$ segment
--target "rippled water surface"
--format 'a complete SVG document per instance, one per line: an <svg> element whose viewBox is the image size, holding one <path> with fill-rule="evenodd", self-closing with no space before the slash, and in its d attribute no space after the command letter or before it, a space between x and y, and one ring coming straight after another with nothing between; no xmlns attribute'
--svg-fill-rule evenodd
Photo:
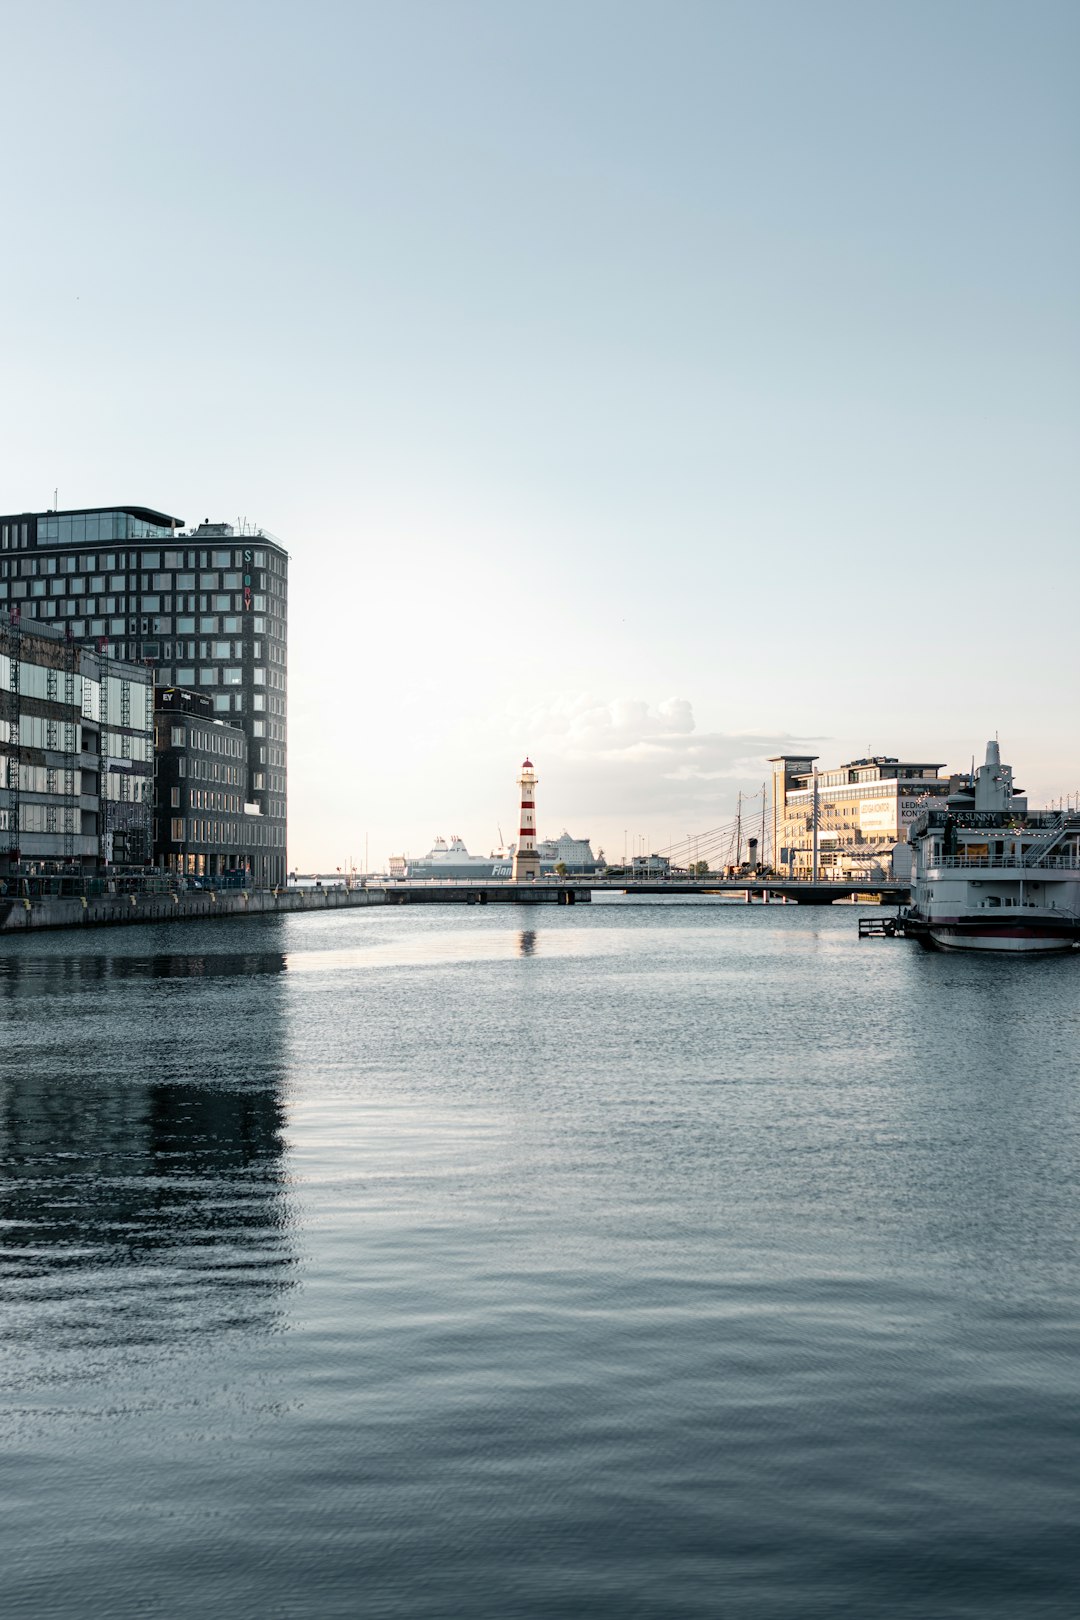
<svg viewBox="0 0 1080 1620"><path fill-rule="evenodd" d="M0 1606L6 1616L302 1616L807 1620L811 1617L1066 1617L1080 1612L1077 1519L1080 1127L1080 960L964 960L856 938L856 911L702 904L428 908L133 929L0 941Z"/></svg>

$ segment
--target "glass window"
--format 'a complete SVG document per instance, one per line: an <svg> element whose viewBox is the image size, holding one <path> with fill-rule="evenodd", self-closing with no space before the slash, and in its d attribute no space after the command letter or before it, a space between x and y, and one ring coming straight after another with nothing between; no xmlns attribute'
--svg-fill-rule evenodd
<svg viewBox="0 0 1080 1620"><path fill-rule="evenodd" d="M199 588L203 590L216 590L219 585L218 573L212 571L208 572L200 572L199 584Z"/></svg>
<svg viewBox="0 0 1080 1620"><path fill-rule="evenodd" d="M176 621L176 627L177 633L188 633L190 634L195 632L195 618L192 616L179 616Z"/></svg>
<svg viewBox="0 0 1080 1620"><path fill-rule="evenodd" d="M195 577L194 573L178 573L176 576L176 589L181 590L195 590Z"/></svg>
<svg viewBox="0 0 1080 1620"><path fill-rule="evenodd" d="M201 632L208 632L213 633L217 631L218 627L218 622L216 616L211 615L201 616L199 622L199 628Z"/></svg>
<svg viewBox="0 0 1080 1620"><path fill-rule="evenodd" d="M192 686L195 681L195 671L193 667L178 667L175 672L175 680L177 685L182 686Z"/></svg>
<svg viewBox="0 0 1080 1620"><path fill-rule="evenodd" d="M35 597L40 597L45 595L46 589L46 580L32 580L31 594Z"/></svg>
<svg viewBox="0 0 1080 1620"><path fill-rule="evenodd" d="M213 643L211 656L220 659L229 659L232 655L231 643L226 641L218 641Z"/></svg>
<svg viewBox="0 0 1080 1620"><path fill-rule="evenodd" d="M202 668L199 679L199 685L210 686L220 684L218 667L212 666L206 666Z"/></svg>
<svg viewBox="0 0 1080 1620"><path fill-rule="evenodd" d="M231 550L219 550L212 553L212 563L215 568L226 568L232 566L233 556Z"/></svg>
<svg viewBox="0 0 1080 1620"><path fill-rule="evenodd" d="M224 684L232 686L238 686L242 684L242 669L239 667L226 667L223 672L223 676Z"/></svg>
<svg viewBox="0 0 1080 1620"><path fill-rule="evenodd" d="M232 609L234 605L230 594L215 594L211 604L215 611L228 611Z"/></svg>
<svg viewBox="0 0 1080 1620"><path fill-rule="evenodd" d="M266 613L266 599L265 595L259 594L255 594L253 598L253 604L254 608L257 613Z"/></svg>
<svg viewBox="0 0 1080 1620"><path fill-rule="evenodd" d="M150 570L155 570L161 567L161 556L160 552L143 552L141 555L141 561L140 565L143 569Z"/></svg>
<svg viewBox="0 0 1080 1620"><path fill-rule="evenodd" d="M221 581L223 589L239 589L242 583L240 574L236 572L224 573Z"/></svg>
<svg viewBox="0 0 1080 1620"><path fill-rule="evenodd" d="M149 613L155 613L160 611L161 605L161 599L159 595L155 594L143 596L142 605L143 611Z"/></svg>
<svg viewBox="0 0 1080 1620"><path fill-rule="evenodd" d="M214 706L216 711L221 712L228 712L230 705L230 696L226 693L220 693L214 695Z"/></svg>

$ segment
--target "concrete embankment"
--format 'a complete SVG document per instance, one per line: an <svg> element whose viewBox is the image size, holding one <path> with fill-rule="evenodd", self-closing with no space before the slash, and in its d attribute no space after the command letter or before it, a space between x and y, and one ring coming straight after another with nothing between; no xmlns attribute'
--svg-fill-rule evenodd
<svg viewBox="0 0 1080 1620"><path fill-rule="evenodd" d="M71 897L43 896L13 896L0 898L0 933L96 926L118 926L152 922L319 912L385 903L383 890L324 889L279 891L193 891L174 894L109 894Z"/></svg>

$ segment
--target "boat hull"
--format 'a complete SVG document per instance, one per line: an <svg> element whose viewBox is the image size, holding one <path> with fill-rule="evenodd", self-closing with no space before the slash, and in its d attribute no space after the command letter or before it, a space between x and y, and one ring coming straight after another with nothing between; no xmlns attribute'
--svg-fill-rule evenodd
<svg viewBox="0 0 1080 1620"><path fill-rule="evenodd" d="M1021 921L1010 919L999 922L982 917L925 918L914 932L934 949L945 951L970 951L1022 954L1052 954L1072 951L1077 943L1077 927L1063 919Z"/></svg>

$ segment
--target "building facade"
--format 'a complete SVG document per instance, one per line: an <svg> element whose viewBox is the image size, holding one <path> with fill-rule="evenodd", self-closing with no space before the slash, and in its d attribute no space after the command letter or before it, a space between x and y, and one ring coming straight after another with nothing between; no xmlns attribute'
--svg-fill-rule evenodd
<svg viewBox="0 0 1080 1620"><path fill-rule="evenodd" d="M153 775L152 683L148 668L97 654L53 626L23 622L21 615L0 611L0 871L9 872L28 863L47 869L145 864L151 858Z"/></svg>
<svg viewBox="0 0 1080 1620"><path fill-rule="evenodd" d="M773 866L800 879L813 876L815 800L819 872L840 874L873 866L887 867L896 845L906 841L908 828L928 802L948 796L957 778L941 777L941 763L909 762L888 755L855 760L833 769L815 770L817 756L784 755L773 758Z"/></svg>
<svg viewBox="0 0 1080 1620"><path fill-rule="evenodd" d="M248 775L248 741L244 730L215 716L210 695L173 688L158 688L155 693L155 727L154 862L170 873L257 887L273 886L273 849L269 843L270 825L257 804L245 798Z"/></svg>
<svg viewBox="0 0 1080 1620"><path fill-rule="evenodd" d="M158 685L195 689L209 698L215 717L244 730L248 742L246 802L258 805L267 831L267 883L284 883L287 863L287 614L288 556L282 544L265 531L236 533L230 524L205 522L185 532L182 519L140 505L0 515L0 610L18 610L23 621L53 624L77 642L104 650L110 658L148 664Z"/></svg>

